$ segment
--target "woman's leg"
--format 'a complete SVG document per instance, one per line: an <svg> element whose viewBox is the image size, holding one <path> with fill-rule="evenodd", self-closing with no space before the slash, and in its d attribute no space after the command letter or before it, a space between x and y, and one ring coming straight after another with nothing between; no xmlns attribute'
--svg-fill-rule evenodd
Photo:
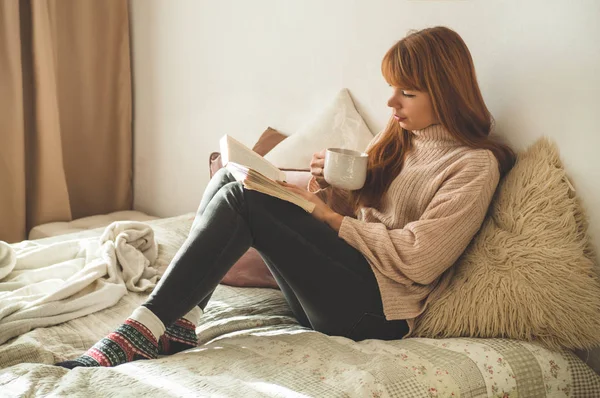
<svg viewBox="0 0 600 398"><path fill-rule="evenodd" d="M222 168L213 176L205 190L196 214L191 230L197 226L207 207L215 195L221 188L229 183L236 181L232 174L226 169ZM306 315L302 310L301 306L294 294L285 281L276 270L271 268L271 271L280 288L284 293L295 316L303 326L310 327L310 324L307 319ZM214 288L208 295L198 302L198 305L203 312L211 297L214 290ZM173 265L165 273L160 280L165 280ZM154 290L155 292L161 289L161 281ZM187 240L193 239L190 234ZM165 323L168 329L169 324ZM175 264L175 260L170 263Z"/></svg>
<svg viewBox="0 0 600 398"><path fill-rule="evenodd" d="M195 218L191 230L196 225L199 219L204 213L208 205L212 200L216 193L225 185L231 182L235 182L236 181L232 174L225 168L221 168L216 172L210 180L204 192L197 210Z"/></svg>
<svg viewBox="0 0 600 398"><path fill-rule="evenodd" d="M169 325L192 309L211 294L224 275L252 244L290 288L283 291L291 304L300 304L313 328L329 334L348 336L357 339L370 338L398 338L405 333L405 321L385 321L378 289L373 273L361 254L337 236L334 231L295 205L254 191L245 190L239 182L227 182L227 172L223 171L222 185L216 182L207 188L216 190L211 199L205 201L185 243L178 252L148 301L141 307L115 332L103 339L81 357L60 366L112 366L138 358L151 358L156 356L150 346L157 346L157 340L164 331L164 325ZM133 345L134 351L127 351Z"/></svg>
<svg viewBox="0 0 600 398"><path fill-rule="evenodd" d="M204 192L199 206L196 212L196 215L192 225L191 230L195 227L204 213L205 209L218 191L225 185L231 182L235 182L236 181L232 174L225 168L221 168L212 177ZM212 291L208 296L198 303L198 306L201 310L203 312L212 294Z"/></svg>
<svg viewBox="0 0 600 398"><path fill-rule="evenodd" d="M246 195L250 218L249 224L253 238L253 245L261 254L274 275L286 283L282 290L291 307L299 306L313 329L328 334L348 337L358 341L369 338L384 339L398 339L408 333L408 326L405 320L389 321L385 319L380 293L375 276L363 255L338 236L335 231L294 205L259 193L248 191Z"/></svg>
<svg viewBox="0 0 600 398"><path fill-rule="evenodd" d="M166 324L166 330L159 340L159 355L171 355L197 346L198 340L195 330L205 307L209 300L211 295L209 295L194 308L184 315L170 324ZM193 223L191 229L193 229L197 222L212 199L219 189L228 183L235 181L232 175L227 170L223 168L216 173L211 179L204 192Z"/></svg>
<svg viewBox="0 0 600 398"><path fill-rule="evenodd" d="M305 327L312 328L312 325L302 306L302 305L296 296L293 290L285 280L276 268L268 265L269 263L265 256L261 255L267 266L270 270L280 289L284 295L288 304L299 324Z"/></svg>
<svg viewBox="0 0 600 398"><path fill-rule="evenodd" d="M151 359L162 353L174 353L197 345L197 337L195 333L195 326L203 312L200 308L193 306L191 310L178 319L166 325L150 311L144 307L137 308L128 319L113 332L98 342L82 356L74 360L62 362L57 365L69 368L81 366L113 366L136 359ZM217 192L225 185L233 181L231 174L222 169L213 177L206 188L195 219L192 230L208 205ZM154 290L160 290L160 283ZM176 265L173 261L170 268Z"/></svg>
<svg viewBox="0 0 600 398"><path fill-rule="evenodd" d="M251 245L260 252L278 281L282 281L282 291L301 323L326 333L357 338L398 338L407 332L406 321L385 321L378 285L372 271L362 254L338 237L336 232L295 205L257 192L243 189L240 183L232 182L225 185L217 192L196 221L188 239L165 274L159 286L144 305L166 324L172 321L209 296L228 270Z"/></svg>
<svg viewBox="0 0 600 398"><path fill-rule="evenodd" d="M166 324L166 329L164 334L160 337L159 344L159 354L172 354L186 350L195 347L198 341L195 329L203 312L211 297L214 290L198 303L198 308L194 308L184 315L170 324ZM197 211L195 219L191 229L193 230L201 218L206 208L217 192L225 185L236 180L229 171L223 168L214 175L204 192L203 197ZM280 289L285 292L289 304L295 316L302 325L307 327L311 326L298 301L293 292L286 283L277 273L277 271L272 269L271 271L280 286ZM155 290L161 289L160 283Z"/></svg>

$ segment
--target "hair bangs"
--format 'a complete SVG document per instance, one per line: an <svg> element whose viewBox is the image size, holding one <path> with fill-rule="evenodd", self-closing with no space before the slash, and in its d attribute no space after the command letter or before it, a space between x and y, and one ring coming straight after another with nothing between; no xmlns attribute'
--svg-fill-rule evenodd
<svg viewBox="0 0 600 398"><path fill-rule="evenodd" d="M409 56L405 48L402 47L402 41L400 41L389 50L385 55L382 61L381 68L383 77L391 86L410 90L422 91L422 87L416 74L417 70L412 64Z"/></svg>

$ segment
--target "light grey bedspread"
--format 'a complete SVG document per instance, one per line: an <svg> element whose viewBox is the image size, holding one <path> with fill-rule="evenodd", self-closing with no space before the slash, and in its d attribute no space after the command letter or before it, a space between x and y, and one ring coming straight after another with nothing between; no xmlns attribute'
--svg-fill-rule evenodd
<svg viewBox="0 0 600 398"><path fill-rule="evenodd" d="M237 288L219 285L197 330L200 346L179 354L150 361L139 361L112 368L78 368L71 371L51 365L55 362L77 356L111 331L145 300L146 294L129 293L113 307L52 327L35 329L0 346L0 396L141 397L314 397L600 397L600 377L571 352L551 352L533 344L511 340L458 338L440 340L417 338L389 342L370 340L357 343L345 338L328 336L302 327L297 324L279 291L270 289ZM159 245L159 260L164 268L183 242L191 225L193 214L148 222L154 229ZM49 243L62 239L100 235L101 229L62 237L49 238L43 241Z"/></svg>

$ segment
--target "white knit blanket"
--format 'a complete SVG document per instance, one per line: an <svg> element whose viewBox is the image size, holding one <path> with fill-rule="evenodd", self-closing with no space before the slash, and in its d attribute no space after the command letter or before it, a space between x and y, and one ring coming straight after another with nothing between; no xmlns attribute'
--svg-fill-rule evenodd
<svg viewBox="0 0 600 398"><path fill-rule="evenodd" d="M148 225L140 222L115 222L107 227L100 238L77 239L45 245L28 240L12 246L0 240L0 343L36 328L54 325L98 311L116 304L128 291L143 292L154 288L159 277L157 269L152 267L157 258L158 248L152 228Z"/></svg>

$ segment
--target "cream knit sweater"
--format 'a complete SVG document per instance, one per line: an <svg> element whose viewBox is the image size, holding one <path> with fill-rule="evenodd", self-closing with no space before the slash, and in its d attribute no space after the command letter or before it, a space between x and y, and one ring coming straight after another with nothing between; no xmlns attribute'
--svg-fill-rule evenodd
<svg viewBox="0 0 600 398"><path fill-rule="evenodd" d="M357 218L347 209L346 192L331 188L319 189L313 177L309 184L309 190L316 193L336 211L345 216L338 235L362 253L371 265L379 286L385 315L388 320L406 319L412 332L414 319L424 311L428 302L434 299L446 288L454 272L453 266L481 226L499 181L499 168L496 158L490 151L463 146L457 141L441 125L433 125L425 129L413 131L413 148L406 158L403 169L391 184L379 208L360 208ZM379 135L372 140L371 145L378 140Z"/></svg>

